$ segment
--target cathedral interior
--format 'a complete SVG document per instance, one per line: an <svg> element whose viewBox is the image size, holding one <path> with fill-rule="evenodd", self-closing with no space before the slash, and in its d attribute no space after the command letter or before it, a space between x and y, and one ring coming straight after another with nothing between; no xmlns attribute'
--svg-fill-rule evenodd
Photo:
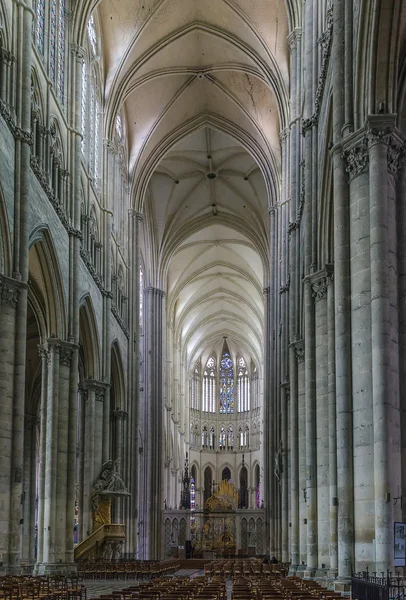
<svg viewBox="0 0 406 600"><path fill-rule="evenodd" d="M406 463L406 3L402 0L0 0L0 574L17 573L28 566L37 574L71 571L80 559L159 561L172 558L273 557L290 565L290 573L345 581L357 570L383 571L406 565Z"/></svg>

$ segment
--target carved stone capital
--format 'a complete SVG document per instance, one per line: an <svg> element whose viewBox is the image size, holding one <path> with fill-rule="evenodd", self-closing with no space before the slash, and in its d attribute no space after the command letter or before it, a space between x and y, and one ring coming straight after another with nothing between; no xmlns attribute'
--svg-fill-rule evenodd
<svg viewBox="0 0 406 600"><path fill-rule="evenodd" d="M289 272L288 277L286 283L282 286L280 287L279 294L281 295L284 293L288 292L290 287L290 274Z"/></svg>
<svg viewBox="0 0 406 600"><path fill-rule="evenodd" d="M295 48L300 41L302 36L302 29L300 28L296 28L288 35L287 39L289 47L292 51Z"/></svg>
<svg viewBox="0 0 406 600"><path fill-rule="evenodd" d="M73 347L62 344L59 352L60 358L60 363L61 365L70 366L73 352Z"/></svg>
<svg viewBox="0 0 406 600"><path fill-rule="evenodd" d="M70 48L72 53L79 62L83 62L85 59L86 52L84 48L75 43L72 43Z"/></svg>
<svg viewBox="0 0 406 600"><path fill-rule="evenodd" d="M291 346L294 350L297 362L300 363L304 361L305 359L305 351L304 340L299 340L297 341L292 343Z"/></svg>
<svg viewBox="0 0 406 600"><path fill-rule="evenodd" d="M87 393L87 400L89 397L89 392L93 391L95 395L95 400L98 402L104 402L105 393L107 388L110 387L106 383L96 380L92 379L88 379L83 382L81 386Z"/></svg>
<svg viewBox="0 0 406 600"><path fill-rule="evenodd" d="M106 149L108 151L115 155L116 152L116 148L113 142L110 140L106 138L103 141L103 145Z"/></svg>
<svg viewBox="0 0 406 600"><path fill-rule="evenodd" d="M343 157L346 162L346 172L348 173L350 181L360 174L367 170L369 163L369 150L368 137L364 134L355 141L351 146L343 150Z"/></svg>
<svg viewBox="0 0 406 600"><path fill-rule="evenodd" d="M118 410L114 410L113 412L113 416L115 420L122 421L126 420L128 418L128 414L126 411Z"/></svg>
<svg viewBox="0 0 406 600"><path fill-rule="evenodd" d="M16 280L12 279L0 274L0 301L1 305L6 305L14 307L17 305L20 295L21 290L25 285Z"/></svg>

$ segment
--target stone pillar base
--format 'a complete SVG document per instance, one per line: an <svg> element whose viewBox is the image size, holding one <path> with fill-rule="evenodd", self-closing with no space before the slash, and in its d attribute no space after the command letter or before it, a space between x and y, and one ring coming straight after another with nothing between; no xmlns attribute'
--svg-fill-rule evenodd
<svg viewBox="0 0 406 600"><path fill-rule="evenodd" d="M296 576L302 578L304 578L304 573L306 569L306 566L304 565L298 565L296 569Z"/></svg>
<svg viewBox="0 0 406 600"><path fill-rule="evenodd" d="M317 579L321 579L325 580L328 576L328 569L326 568L317 568L314 576Z"/></svg>
<svg viewBox="0 0 406 600"><path fill-rule="evenodd" d="M290 565L289 572L288 571L288 576L295 576L299 567L298 565Z"/></svg>
<svg viewBox="0 0 406 600"><path fill-rule="evenodd" d="M334 581L334 591L340 593L344 595L349 596L351 595L351 581L348 579L344 579L342 580L338 580Z"/></svg>
<svg viewBox="0 0 406 600"><path fill-rule="evenodd" d="M8 575L14 575L18 576L22 574L23 571L21 566L19 565L11 565L3 564L0 568L0 574L1 576Z"/></svg>
<svg viewBox="0 0 406 600"><path fill-rule="evenodd" d="M327 575L328 578L334 580L334 581L337 579L338 575L338 570L336 569L329 569Z"/></svg>
<svg viewBox="0 0 406 600"><path fill-rule="evenodd" d="M34 575L38 575L61 574L65 575L68 574L76 574L77 570L77 565L74 563L40 563L35 565L34 570Z"/></svg>
<svg viewBox="0 0 406 600"><path fill-rule="evenodd" d="M316 569L314 568L310 568L306 567L306 568L303 575L305 579L312 579L314 578L316 573Z"/></svg>

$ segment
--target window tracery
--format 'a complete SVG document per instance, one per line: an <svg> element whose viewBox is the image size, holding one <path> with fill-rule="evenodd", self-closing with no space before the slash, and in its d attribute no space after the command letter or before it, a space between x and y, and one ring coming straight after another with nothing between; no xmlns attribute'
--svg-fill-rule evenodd
<svg viewBox="0 0 406 600"><path fill-rule="evenodd" d="M45 20L45 0L36 0L35 7L35 44L38 50L43 57L44 54L44 42Z"/></svg>
<svg viewBox="0 0 406 600"><path fill-rule="evenodd" d="M238 361L238 375L237 379L238 391L238 412L248 412L250 409L250 391L249 380L246 363L241 356Z"/></svg>
<svg viewBox="0 0 406 600"><path fill-rule="evenodd" d="M215 412L215 361L213 357L210 357L206 364L206 368L203 375L203 383L202 404L202 408L203 412Z"/></svg>
<svg viewBox="0 0 406 600"><path fill-rule="evenodd" d="M220 365L221 367L220 374L220 414L232 414L234 411L234 375L233 364L228 349L225 347Z"/></svg>

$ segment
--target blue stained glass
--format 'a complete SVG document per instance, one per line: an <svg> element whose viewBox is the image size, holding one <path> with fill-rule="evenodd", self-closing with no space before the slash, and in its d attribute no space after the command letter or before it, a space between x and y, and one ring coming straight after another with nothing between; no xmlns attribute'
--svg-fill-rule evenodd
<svg viewBox="0 0 406 600"><path fill-rule="evenodd" d="M51 0L51 8L50 15L51 13L50 26L50 45L49 68L49 72L52 82L55 82L56 60L56 41L57 19L57 13L56 0Z"/></svg>
<svg viewBox="0 0 406 600"><path fill-rule="evenodd" d="M224 351L221 362L220 381L220 413L225 413L232 414L234 411L234 381L233 364L228 351Z"/></svg>
<svg viewBox="0 0 406 600"><path fill-rule="evenodd" d="M59 0L59 12L58 19L59 23L58 36L58 80L57 85L58 91L58 95L62 102L64 101L64 77L65 55L65 0Z"/></svg>
<svg viewBox="0 0 406 600"><path fill-rule="evenodd" d="M36 0L36 11L35 38L35 42L38 49L41 54L44 55L44 40L45 18L45 0Z"/></svg>

